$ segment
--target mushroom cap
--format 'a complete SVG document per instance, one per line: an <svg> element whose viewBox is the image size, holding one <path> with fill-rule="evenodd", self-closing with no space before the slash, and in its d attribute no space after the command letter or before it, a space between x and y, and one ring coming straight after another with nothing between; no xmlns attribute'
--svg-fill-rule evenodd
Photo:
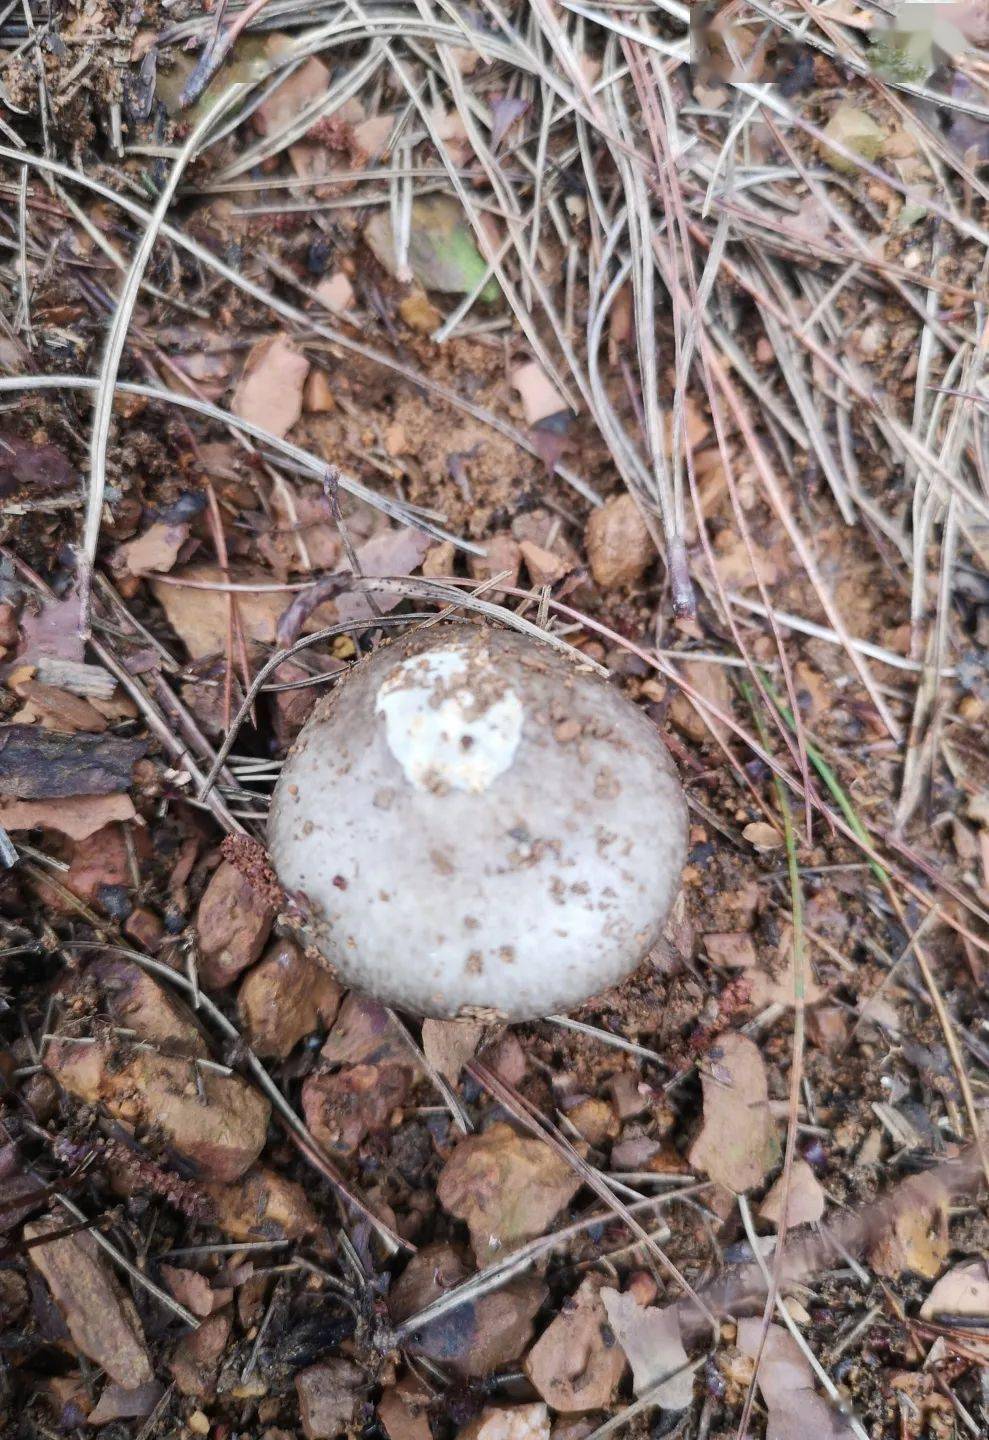
<svg viewBox="0 0 989 1440"><path fill-rule="evenodd" d="M437 1017L496 1016L517 1020L566 1011L623 979L653 947L677 890L686 847L686 808L675 768L653 723L614 688L553 649L512 631L448 622L384 646L362 661L316 707L285 762L271 805L268 846L281 882L302 907L310 937L346 982L406 1012Z"/></svg>

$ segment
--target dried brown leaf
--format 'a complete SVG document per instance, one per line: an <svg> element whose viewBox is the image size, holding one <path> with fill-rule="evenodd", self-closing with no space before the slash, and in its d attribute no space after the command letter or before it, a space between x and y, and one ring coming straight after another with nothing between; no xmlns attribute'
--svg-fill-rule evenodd
<svg viewBox="0 0 989 1440"><path fill-rule="evenodd" d="M949 1191L934 1175L917 1175L909 1178L897 1187L882 1215L881 1229L873 1239L868 1252L868 1260L879 1275L896 1280L906 1271L931 1279L935 1278L944 1266L950 1247L948 1220Z"/></svg>
<svg viewBox="0 0 989 1440"><path fill-rule="evenodd" d="M604 1287L601 1296L611 1327L631 1366L634 1391L637 1397L653 1390L665 1375L688 1364L675 1306L663 1308L640 1305L633 1295ZM680 1411L690 1404L693 1396L693 1369L685 1368L683 1373L668 1380L653 1392L655 1400L664 1409Z"/></svg>
<svg viewBox="0 0 989 1440"><path fill-rule="evenodd" d="M804 1224L814 1224L823 1217L826 1199L824 1190L810 1166L804 1159L796 1159L792 1165L787 1214L787 1227L792 1228ZM781 1176L770 1189L760 1207L759 1214L763 1220L778 1226L782 1216L783 1177Z"/></svg>
<svg viewBox="0 0 989 1440"><path fill-rule="evenodd" d="M68 796L52 800L0 800L0 825L10 832L29 830L38 827L54 830L74 840L83 840L111 823L134 819L137 813L129 796L125 794L98 796L94 795Z"/></svg>
<svg viewBox="0 0 989 1440"><path fill-rule="evenodd" d="M813 1389L814 1375L810 1363L791 1334L782 1326L773 1324L769 1326L758 1375L758 1384L768 1411L767 1440L846 1440L852 1433L843 1418ZM754 1358L758 1353L762 1330L762 1319L748 1318L738 1322L737 1346L747 1356Z"/></svg>
<svg viewBox="0 0 989 1440"><path fill-rule="evenodd" d="M160 521L154 523L142 534L121 547L120 556L126 570L132 575L140 575L148 571L166 572L171 570L189 534L190 527L188 523L171 523Z"/></svg>
<svg viewBox="0 0 989 1440"><path fill-rule="evenodd" d="M303 390L310 363L287 336L277 335L260 340L250 351L231 402L231 409L234 414L279 437L283 437L301 417Z"/></svg>
<svg viewBox="0 0 989 1440"><path fill-rule="evenodd" d="M704 1112L703 1127L690 1152L690 1164L730 1190L743 1192L759 1184L779 1158L779 1144L774 1122L769 1110L767 1074L762 1056L754 1042L737 1032L727 1032L709 1049L702 1077Z"/></svg>
<svg viewBox="0 0 989 1440"><path fill-rule="evenodd" d="M421 1038L423 1051L428 1062L452 1084L457 1085L464 1065L473 1058L490 1027L482 1022L470 1020L459 1020L447 1021L428 1019L423 1022Z"/></svg>
<svg viewBox="0 0 989 1440"><path fill-rule="evenodd" d="M921 1319L932 1320L941 1314L962 1317L983 1319L989 1317L989 1270L986 1259L981 1259L955 1266L938 1280L921 1307L920 1313Z"/></svg>
<svg viewBox="0 0 989 1440"><path fill-rule="evenodd" d="M566 404L540 364L530 361L516 368L511 375L512 384L519 394L526 422L531 427L540 421L569 410Z"/></svg>

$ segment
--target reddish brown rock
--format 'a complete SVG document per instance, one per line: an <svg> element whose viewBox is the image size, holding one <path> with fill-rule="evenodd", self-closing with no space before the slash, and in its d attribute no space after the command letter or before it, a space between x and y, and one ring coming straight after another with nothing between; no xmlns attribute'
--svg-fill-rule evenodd
<svg viewBox="0 0 989 1440"><path fill-rule="evenodd" d="M388 1310L393 1321L400 1322L424 1309L466 1279L473 1268L464 1250L447 1242L435 1242L421 1247L411 1258L405 1268L392 1285L388 1295Z"/></svg>
<svg viewBox="0 0 989 1440"><path fill-rule="evenodd" d="M508 1124L497 1122L481 1135L469 1137L459 1142L438 1178L437 1195L445 1210L468 1223L475 1255L482 1265L510 1248L543 1233L580 1186L580 1179L570 1165L542 1140L517 1134Z"/></svg>
<svg viewBox="0 0 989 1440"><path fill-rule="evenodd" d="M700 703L707 700L713 708L730 717L733 713L733 691L725 666L705 661L687 660L680 664L680 671L684 680L700 698L697 704L683 691L676 689L669 707L669 717L679 731L696 743L715 743L716 736L726 743L732 738L732 731Z"/></svg>
<svg viewBox="0 0 989 1440"><path fill-rule="evenodd" d="M74 844L69 870L65 878L66 887L87 904L100 904L100 891L104 888L125 888L131 886L132 878L123 824L109 824Z"/></svg>
<svg viewBox="0 0 989 1440"><path fill-rule="evenodd" d="M225 861L215 871L200 902L195 923L199 946L199 969L203 983L212 988L222 988L228 985L246 968L259 958L270 933L275 914L266 897L258 892L234 865Z"/></svg>
<svg viewBox="0 0 989 1440"><path fill-rule="evenodd" d="M518 1360L533 1338L535 1316L546 1298L546 1287L535 1276L520 1276L476 1300L468 1302L409 1337L407 1344L409 1352L428 1356L465 1378L484 1378Z"/></svg>
<svg viewBox="0 0 989 1440"><path fill-rule="evenodd" d="M295 1381L299 1403L301 1424L307 1440L332 1440L350 1427L353 1421L357 1404L366 1388L366 1381L362 1371L350 1361L342 1358L335 1358L311 1366L296 1374Z"/></svg>
<svg viewBox="0 0 989 1440"><path fill-rule="evenodd" d="M193 1314L202 1318L207 1317L231 1301L233 1293L231 1288L214 1288L207 1276L194 1270L162 1264L160 1268L163 1281L173 1296Z"/></svg>
<svg viewBox="0 0 989 1440"><path fill-rule="evenodd" d="M656 557L656 550L636 502L627 492L612 498L592 513L585 530L585 542L592 574L598 585L605 589L632 584L639 579Z"/></svg>
<svg viewBox="0 0 989 1440"><path fill-rule="evenodd" d="M529 540L522 540L519 548L532 584L536 586L551 585L562 579L571 567L565 559Z"/></svg>
<svg viewBox="0 0 989 1440"><path fill-rule="evenodd" d="M355 1064L409 1063L409 1050L403 1043L385 1007L370 998L351 991L346 995L331 1031L321 1051L322 1057L332 1065Z"/></svg>
<svg viewBox="0 0 989 1440"><path fill-rule="evenodd" d="M485 580L506 572L504 584L509 587L517 587L522 561L522 553L518 543L508 532L502 532L489 537L484 541L485 556L468 556L468 569L472 578ZM484 598L499 604L504 598L504 592L499 589L485 591Z"/></svg>
<svg viewBox="0 0 989 1440"><path fill-rule="evenodd" d="M403 1104L411 1084L410 1070L403 1065L386 1063L379 1065L352 1065L334 1073L321 1072L310 1076L303 1085L302 1100L306 1121L319 1143L334 1154L351 1156L368 1134L387 1128L393 1112Z"/></svg>
<svg viewBox="0 0 989 1440"><path fill-rule="evenodd" d="M118 1026L134 1031L139 1039L153 1043L170 1052L207 1057L209 1047L191 1011L170 991L158 983L135 962L108 957L91 962L84 973L84 983L98 985L102 1002Z"/></svg>
<svg viewBox="0 0 989 1440"><path fill-rule="evenodd" d="M458 1433L457 1440L550 1440L550 1421L546 1404L532 1403L523 1405L487 1407ZM594 1427L593 1423L585 1433L589 1435Z"/></svg>
<svg viewBox="0 0 989 1440"><path fill-rule="evenodd" d="M215 1397L217 1377L221 1360L230 1335L231 1317L229 1311L219 1311L203 1321L197 1330L189 1332L178 1343L169 1366L180 1393L198 1400L209 1401Z"/></svg>
<svg viewBox="0 0 989 1440"><path fill-rule="evenodd" d="M105 1387L96 1406L89 1412L88 1421L91 1426L102 1426L119 1419L144 1419L150 1415L160 1400L163 1392L163 1387L159 1381L154 1380L131 1390L114 1382Z"/></svg>
<svg viewBox="0 0 989 1440"><path fill-rule="evenodd" d="M216 1208L216 1224L228 1235L237 1240L266 1239L297 1239L316 1233L320 1228L318 1218L301 1186L264 1167L255 1167L234 1184L212 1184L205 1187Z"/></svg>
<svg viewBox="0 0 989 1440"><path fill-rule="evenodd" d="M127 938L151 953L155 952L160 945L164 934L164 925L156 913L146 906L135 906L123 924L123 930Z"/></svg>
<svg viewBox="0 0 989 1440"><path fill-rule="evenodd" d="M265 1143L270 1106L263 1097L238 1076L218 1074L195 1066L195 1059L170 1057L150 1051L139 1051L123 1065L113 1047L100 1041L86 1047L55 1039L45 1053L45 1067L69 1091L89 1103L101 1103L117 1119L132 1125L157 1128L171 1147L194 1166L203 1179L235 1181L258 1157Z"/></svg>
<svg viewBox="0 0 989 1440"><path fill-rule="evenodd" d="M392 1385L384 1389L377 1407L378 1418L387 1435L389 1440L432 1440L427 1411L431 1397L423 1383L413 1373L408 1373Z"/></svg>
<svg viewBox="0 0 989 1440"><path fill-rule="evenodd" d="M120 1029L134 1032L133 1037L105 1032L87 1036L74 1019L71 1034L57 1036L45 1051L45 1068L66 1089L88 1103L104 1105L114 1117L130 1125L154 1130L207 1179L233 1182L256 1159L265 1142L270 1106L244 1079L209 1068L207 1043L188 1010L137 966L127 961L102 958L87 969L79 983L80 1000L90 998L94 987Z"/></svg>
<svg viewBox="0 0 989 1440"><path fill-rule="evenodd" d="M29 1249L28 1254L35 1267L41 1272L64 1319L74 1343L84 1356L105 1369L110 1378L131 1390L154 1379L141 1323L134 1305L110 1269L91 1234L81 1231ZM24 1226L24 1236L28 1241L65 1229L66 1217L48 1216Z"/></svg>
<svg viewBox="0 0 989 1440"><path fill-rule="evenodd" d="M599 1146L618 1137L620 1126L618 1119L611 1105L602 1099L594 1097L585 1097L566 1112L567 1118L575 1127L583 1139L592 1145Z"/></svg>
<svg viewBox="0 0 989 1440"><path fill-rule="evenodd" d="M650 1087L640 1081L638 1074L630 1071L620 1071L607 1083L619 1121L624 1121L642 1114L649 1109L653 1096Z"/></svg>
<svg viewBox="0 0 989 1440"><path fill-rule="evenodd" d="M626 1358L609 1326L606 1312L599 1295L600 1281L588 1277L532 1349L525 1363L526 1373L541 1398L556 1411L569 1412L601 1409L609 1406L626 1367Z"/></svg>
<svg viewBox="0 0 989 1440"><path fill-rule="evenodd" d="M290 940L278 940L244 978L238 996L238 1011L258 1055L284 1058L305 1035L334 1022L343 992L333 977Z"/></svg>

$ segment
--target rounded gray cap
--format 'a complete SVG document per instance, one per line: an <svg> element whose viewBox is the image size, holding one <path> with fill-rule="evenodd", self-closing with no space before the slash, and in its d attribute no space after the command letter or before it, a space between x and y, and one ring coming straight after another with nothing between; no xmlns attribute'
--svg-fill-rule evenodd
<svg viewBox="0 0 989 1440"><path fill-rule="evenodd" d="M674 766L653 723L606 682L545 645L512 631L448 622L383 647L358 664L316 708L287 758L274 793L269 824L269 847L280 881L306 912L309 935L347 983L409 1013L439 1017L489 1015L520 1020L568 1010L613 985L634 969L655 942L677 890L686 847L686 807Z"/></svg>

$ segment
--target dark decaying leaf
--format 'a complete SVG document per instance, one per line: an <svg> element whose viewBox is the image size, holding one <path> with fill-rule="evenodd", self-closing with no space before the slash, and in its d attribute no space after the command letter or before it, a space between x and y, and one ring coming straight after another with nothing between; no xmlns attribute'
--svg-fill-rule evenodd
<svg viewBox="0 0 989 1440"><path fill-rule="evenodd" d="M128 790L133 766L147 751L147 742L102 735L82 734L69 735L43 730L35 725L0 725L0 797L23 799L48 799L82 795L107 795Z"/></svg>
<svg viewBox="0 0 989 1440"><path fill-rule="evenodd" d="M19 658L26 663L34 663L37 657L55 658L76 663L83 661L85 646L83 637L84 623L81 597L77 588L61 599L47 599L37 612L25 605L19 620L24 640L24 648Z"/></svg>
<svg viewBox="0 0 989 1440"><path fill-rule="evenodd" d="M7 433L0 435L0 498L6 498L22 490L29 492L32 499L68 489L76 483L77 475L66 455L54 445L35 445Z"/></svg>

